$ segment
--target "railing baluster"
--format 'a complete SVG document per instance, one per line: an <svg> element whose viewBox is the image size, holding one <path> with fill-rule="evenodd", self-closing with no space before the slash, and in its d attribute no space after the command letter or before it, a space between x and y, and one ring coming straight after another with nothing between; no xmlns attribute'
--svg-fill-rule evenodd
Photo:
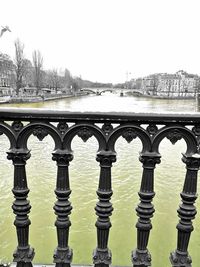
<svg viewBox="0 0 200 267"><path fill-rule="evenodd" d="M191 157L192 156L183 155L183 161L186 165L187 170L182 194L181 192L182 203L179 207L178 211L178 215L180 218L179 222L177 226L178 232L177 247L176 251L171 253L170 258L171 263L173 267L191 267L191 262L192 262L191 258L188 253L188 247L191 233L193 230L192 220L195 218L196 212L196 208L194 204L197 197L196 190L197 192L197 175L200 163L199 155Z"/></svg>
<svg viewBox="0 0 200 267"><path fill-rule="evenodd" d="M137 249L132 252L132 261L134 267L142 267L151 266L151 256L147 248L150 230L151 230L152 226L150 218L152 217L155 210L153 204L151 203L154 196L155 195L154 190L154 170L156 163L160 163L160 155L155 153L147 153L141 154L140 160L143 164L143 172L141 186L139 194L141 201L136 209L138 217L139 217L138 221L136 225L137 231Z"/></svg>
<svg viewBox="0 0 200 267"><path fill-rule="evenodd" d="M112 195L111 176L111 171L112 163L116 161L116 157L115 153L109 151L105 151L97 154L97 159L100 163L100 171L99 186L97 192L98 197L100 202L97 202L95 210L98 217L96 222L97 232L97 247L93 254L93 260L95 267L108 267L111 262L111 252L108 248L109 230L111 226L110 218L108 217L112 215L113 208L111 203L110 199Z"/></svg>
<svg viewBox="0 0 200 267"><path fill-rule="evenodd" d="M16 216L14 223L16 227L18 241L18 245L16 250L13 255L14 257L14 262L17 262L17 267L29 267L33 266L31 262L34 256L34 249L30 247L29 242L29 226L31 223L29 219L28 214L30 211L31 207L27 199L29 191L27 185L26 170L25 168L26 162L30 157L30 151L23 149L14 149L7 152L9 159L13 161L14 169L14 185L13 192L15 199L12 207L13 211Z"/></svg>
<svg viewBox="0 0 200 267"><path fill-rule="evenodd" d="M71 204L68 199L71 193L69 181L69 176L68 169L69 163L73 158L72 154L68 153L62 150L56 150L53 154L53 158L57 163L58 168L57 171L57 182L55 192L57 199L54 207L55 213L57 217L55 224L57 228L57 235L58 245L55 251L54 256L54 263L56 263L56 267L69 267L72 260L73 253L71 249L69 248L68 244L69 232L69 228L71 225L69 218L72 208Z"/></svg>

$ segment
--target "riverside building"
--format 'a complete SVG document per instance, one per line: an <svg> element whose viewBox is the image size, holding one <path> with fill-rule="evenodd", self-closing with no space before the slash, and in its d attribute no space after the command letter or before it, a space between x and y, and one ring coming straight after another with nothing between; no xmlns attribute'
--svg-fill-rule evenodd
<svg viewBox="0 0 200 267"><path fill-rule="evenodd" d="M199 81L199 77L198 75L190 74L182 70L181 70L173 74L161 73L150 75L144 78L142 83L141 90L142 90L144 94L149 95L168 97L195 97L197 92Z"/></svg>

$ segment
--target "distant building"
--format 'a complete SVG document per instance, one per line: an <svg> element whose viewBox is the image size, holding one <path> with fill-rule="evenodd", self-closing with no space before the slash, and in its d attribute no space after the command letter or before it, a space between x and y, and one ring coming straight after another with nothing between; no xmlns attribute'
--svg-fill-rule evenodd
<svg viewBox="0 0 200 267"><path fill-rule="evenodd" d="M0 85L0 96L6 96L14 94L13 93L13 89L10 87L1 87Z"/></svg>
<svg viewBox="0 0 200 267"><path fill-rule="evenodd" d="M11 70L3 70L5 71L0 71L0 87L9 87L13 86L14 80L14 72Z"/></svg>
<svg viewBox="0 0 200 267"><path fill-rule="evenodd" d="M8 55L0 53L0 87L12 87L14 83L15 77L14 66L12 61L9 57Z"/></svg>
<svg viewBox="0 0 200 267"><path fill-rule="evenodd" d="M143 81L142 89L144 93L144 94L151 95L163 96L174 97L194 97L196 94L198 86L199 81L199 77L198 75L190 74L182 70L181 70L173 74L161 73L150 75L144 78Z"/></svg>

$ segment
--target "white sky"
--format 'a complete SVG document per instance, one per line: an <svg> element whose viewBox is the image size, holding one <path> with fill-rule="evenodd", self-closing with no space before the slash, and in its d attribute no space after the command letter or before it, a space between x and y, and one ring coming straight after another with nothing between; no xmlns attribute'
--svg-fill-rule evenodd
<svg viewBox="0 0 200 267"><path fill-rule="evenodd" d="M135 78L158 72L166 72L173 73L182 68L190 73L200 74L200 0L194 0L0 0L0 26L8 25L12 32L6 32L0 39L0 51L8 54L14 59L14 42L18 37L25 46L24 52L27 58L32 59L33 50L40 50L44 60L44 69L50 69L54 68L61 69L68 68L73 76L77 76L94 81L118 83L126 81L126 71L130 72L128 79Z"/></svg>

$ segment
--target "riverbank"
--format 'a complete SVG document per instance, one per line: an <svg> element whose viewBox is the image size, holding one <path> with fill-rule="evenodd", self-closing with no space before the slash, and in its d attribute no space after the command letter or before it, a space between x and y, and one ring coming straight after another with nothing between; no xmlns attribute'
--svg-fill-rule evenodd
<svg viewBox="0 0 200 267"><path fill-rule="evenodd" d="M141 94L137 93L127 92L126 95L131 96L135 96L143 98L157 99L174 100L186 100L194 99L197 97L193 94L187 95L178 95L180 96L176 95L155 95Z"/></svg>
<svg viewBox="0 0 200 267"><path fill-rule="evenodd" d="M172 100L185 100L189 99L187 100L195 99L196 97L191 95L187 96L176 96L170 95L172 96L158 95L139 95L142 97L155 99L159 99Z"/></svg>
<svg viewBox="0 0 200 267"><path fill-rule="evenodd" d="M52 95L54 94L47 95L43 95L33 96L29 95L25 96L15 96L10 98L6 103L10 104L21 103L34 103L48 101L60 99L69 98L80 96L84 96L87 95L86 93L82 92L80 93L68 95L64 94L58 94Z"/></svg>

